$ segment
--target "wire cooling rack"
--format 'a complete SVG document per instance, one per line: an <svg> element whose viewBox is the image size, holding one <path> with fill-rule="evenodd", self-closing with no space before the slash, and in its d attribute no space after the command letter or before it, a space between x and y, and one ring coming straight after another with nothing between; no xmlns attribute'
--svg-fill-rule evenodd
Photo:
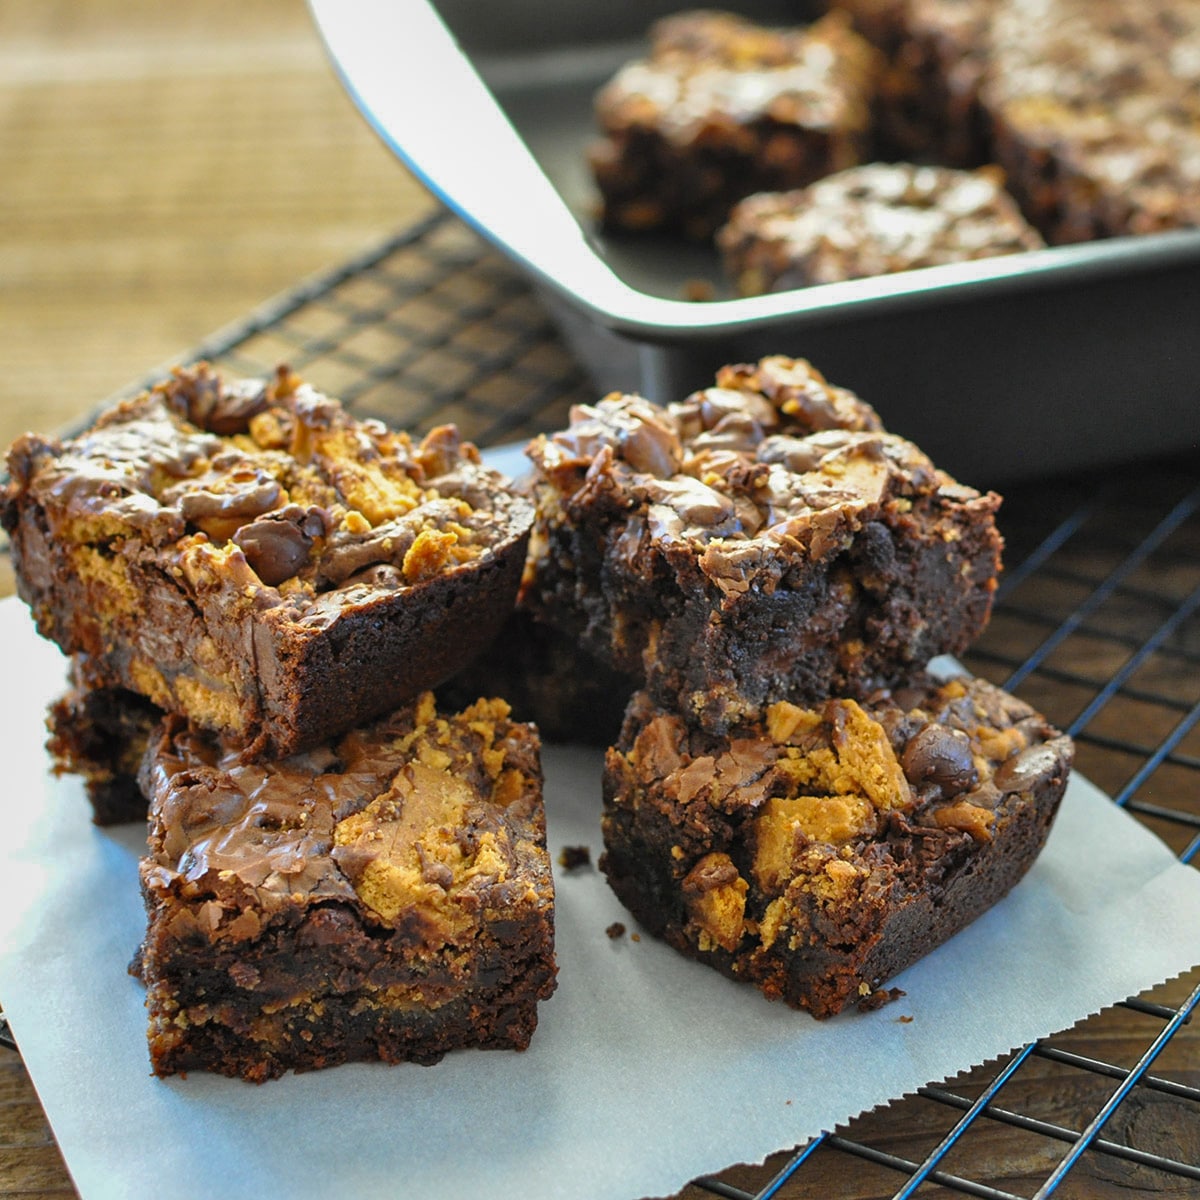
<svg viewBox="0 0 1200 1200"><path fill-rule="evenodd" d="M990 628L965 660L970 669L1020 694L1078 740L1078 768L1168 843L1184 863L1194 862L1200 847L1200 455L1009 489L1002 512L1007 568ZM740 1167L687 1184L682 1197L723 1196L735 1200L966 1195L993 1199L1200 1194L1200 1036L1188 1024L1200 999L1200 969L1066 1031L900 1101L757 1167ZM192 354L244 375L265 375L282 361L356 412L419 432L451 420L480 445L516 440L564 423L569 405L595 396L523 278L457 220L440 212L334 272L315 278L208 340ZM12 1045L0 1015L0 1042Z"/></svg>
<svg viewBox="0 0 1200 1200"><path fill-rule="evenodd" d="M375 417L418 434L451 421L480 446L520 439L561 423L572 403L594 399L582 370L561 344L550 321L522 277L459 222L440 211L334 271L316 277L200 344L190 356L248 376L268 374L283 362L361 417ZM163 370L127 390L131 395L167 372Z"/></svg>

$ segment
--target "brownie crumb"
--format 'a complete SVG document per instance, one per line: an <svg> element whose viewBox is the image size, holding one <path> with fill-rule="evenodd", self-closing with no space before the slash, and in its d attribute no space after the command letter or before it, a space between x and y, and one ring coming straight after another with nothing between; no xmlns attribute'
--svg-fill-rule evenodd
<svg viewBox="0 0 1200 1200"><path fill-rule="evenodd" d="M605 930L606 935L612 940L616 940L622 937L626 931L626 926L620 921L611 923Z"/></svg>
<svg viewBox="0 0 1200 1200"><path fill-rule="evenodd" d="M889 989L879 988L865 996L857 1003L857 1010L862 1013L874 1011L906 995L902 989L894 987Z"/></svg>
<svg viewBox="0 0 1200 1200"><path fill-rule="evenodd" d="M895 1019L900 1023L912 1023L914 1019L911 1015L901 1015Z"/></svg>
<svg viewBox="0 0 1200 1200"><path fill-rule="evenodd" d="M568 871L592 865L589 846L583 846L564 846L558 857L558 864Z"/></svg>

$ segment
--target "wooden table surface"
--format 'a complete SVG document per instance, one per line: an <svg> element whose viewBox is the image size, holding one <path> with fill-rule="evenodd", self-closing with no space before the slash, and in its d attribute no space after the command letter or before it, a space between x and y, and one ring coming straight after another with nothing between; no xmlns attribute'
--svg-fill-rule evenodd
<svg viewBox="0 0 1200 1200"><path fill-rule="evenodd" d="M431 199L366 127L331 72L302 0L209 0L177 5L144 0L6 0L0 11L0 356L0 443L29 428L52 429L314 271L331 266L432 207Z"/></svg>
<svg viewBox="0 0 1200 1200"><path fill-rule="evenodd" d="M193 4L164 4L149 0L6 0L0 11L0 376L0 445L26 430L55 431L269 297L432 210L433 202L370 133L332 76L302 0L201 0ZM62 1196L73 1191L19 1057L0 1049L0 1196ZM1024 1146L992 1127L955 1158L956 1172L1025 1193L1036 1187L1062 1148ZM1060 1196L1195 1195L1196 1184L1095 1156L1068 1177ZM831 1150L822 1150L815 1164L778 1196L890 1196L898 1177ZM919 1160L940 1134L931 1104L912 1098L855 1124L854 1134ZM1133 1062L1149 1040L1146 1018L1118 1011L1059 1040L1059 1044L1115 1062ZM1067 1081L1036 1065L1020 1081L1028 1092L1052 1090L1051 1107L1061 1125L1084 1124L1113 1082L1081 1073ZM1171 1154L1200 1162L1194 1108L1168 1114L1169 1096L1123 1109L1122 1121L1173 1129ZM1172 1077L1200 1085L1200 1038L1188 1029L1170 1047ZM760 1167L733 1170L727 1178L754 1191L771 1173ZM1194 975L1162 989L1157 998L1176 1004L1197 981ZM964 1094L975 1095L989 1076L980 1073L960 1084ZM0 595L11 590L11 579L0 578Z"/></svg>

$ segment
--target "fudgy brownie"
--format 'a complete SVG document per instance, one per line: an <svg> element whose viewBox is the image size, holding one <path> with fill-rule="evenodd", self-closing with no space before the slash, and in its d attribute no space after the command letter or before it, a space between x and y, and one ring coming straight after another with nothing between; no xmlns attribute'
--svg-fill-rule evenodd
<svg viewBox="0 0 1200 1200"><path fill-rule="evenodd" d="M990 29L989 69L981 88L981 102L989 117L995 156L1009 174L1012 189L1033 221L1056 243L1200 225L1200 2L1196 0L1092 0L1009 0L998 7Z"/></svg>
<svg viewBox="0 0 1200 1200"><path fill-rule="evenodd" d="M533 512L449 425L434 431L418 444L372 420L358 421L283 368L272 381L226 382L202 365L104 413L82 435L60 442L29 435L15 442L7 457L11 479L0 512L11 539L19 593L31 605L39 630L81 661L86 687L129 689L263 756L283 756L382 714L447 677L489 642L513 606Z"/></svg>
<svg viewBox="0 0 1200 1200"><path fill-rule="evenodd" d="M886 62L881 72L876 105L876 149L880 158L931 162L962 168L978 166L988 159L987 123L979 103L979 90L986 70L989 27L998 0L837 0L831 7L851 13L856 28L882 51Z"/></svg>
<svg viewBox="0 0 1200 1200"><path fill-rule="evenodd" d="M143 786L151 801L149 851L140 869L149 927L136 967L146 984L151 1062L156 1075L202 1069L259 1082L285 1072L366 1059L431 1062L458 1047L525 1049L537 1023L537 1004L554 989L553 886L546 845L537 730L510 720L506 703L483 699L455 716L439 715L428 692L396 713L311 751L274 763L251 763L222 749L174 716L167 718L143 765Z"/></svg>
<svg viewBox="0 0 1200 1200"><path fill-rule="evenodd" d="M756 194L738 203L716 237L726 270L741 295L752 295L829 282L882 275L927 266L999 256L1042 247L1045 241L1025 220L1012 197L1004 190L1002 170L987 166L971 172L933 166L876 163L847 169L794 192Z"/></svg>
<svg viewBox="0 0 1200 1200"><path fill-rule="evenodd" d="M510 705L515 719L535 723L544 742L574 743L606 747L614 741L620 729L629 695L636 689L636 682L584 651L574 639L518 608L504 625L493 643L475 660L436 691L440 705L453 708L461 706L480 694L501 694Z"/></svg>
<svg viewBox="0 0 1200 1200"><path fill-rule="evenodd" d="M137 782L141 761L151 735L164 714L142 696L121 688L87 688L76 683L47 710L48 749L56 775L74 774L82 778L97 826L146 820L147 802ZM78 680L78 671L73 671L73 680Z"/></svg>
<svg viewBox="0 0 1200 1200"><path fill-rule="evenodd" d="M725 219L733 202L756 191L792 189L864 159L868 146L875 81L882 62L873 48L853 31L844 15L832 14L806 28L768 29L726 12L691 11L663 19L651 28L649 56L624 67L596 96L596 115L604 137L590 149L590 162L602 202L601 222L609 228L636 231L667 229L698 239L708 238Z"/></svg>
<svg viewBox="0 0 1200 1200"><path fill-rule="evenodd" d="M939 653L961 651L981 632L989 616L1002 547L994 517L1000 498L959 485L906 440L885 432L872 408L849 391L831 385L805 361L774 357L721 369L715 385L665 409L635 395L611 395L595 405L574 408L569 428L531 443L537 516L521 603L625 675L641 680L659 703L719 731L777 700L814 701L836 694L860 696L900 679Z"/></svg>
<svg viewBox="0 0 1200 1200"><path fill-rule="evenodd" d="M1011 190L1029 219L1049 241L1057 243L1200 224L1200 0L890 0L842 0L836 7L851 10L861 31L880 47L888 61L881 84L881 121L900 156L926 155L953 166L993 159L1005 168Z"/></svg>
<svg viewBox="0 0 1200 1200"><path fill-rule="evenodd" d="M884 983L988 909L1020 880L1039 853L1064 790L1072 756L1072 743L1025 704L983 681L966 677L945 683L920 678L866 700L834 699L809 709L782 702L722 738L695 730L639 693L631 703L621 740L606 756L602 868L617 895L646 928L685 954L823 1019L857 1003L876 1004Z"/></svg>

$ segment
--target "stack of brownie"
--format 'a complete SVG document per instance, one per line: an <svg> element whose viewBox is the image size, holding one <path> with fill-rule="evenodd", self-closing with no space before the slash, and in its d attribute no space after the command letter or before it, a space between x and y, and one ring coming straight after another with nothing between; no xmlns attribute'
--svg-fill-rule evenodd
<svg viewBox="0 0 1200 1200"><path fill-rule="evenodd" d="M149 926L135 966L147 987L151 1064L158 1075L201 1068L254 1080L356 1059L433 1061L456 1046L525 1047L554 984L553 889L545 839L539 729L516 719L495 685L555 736L605 743L602 867L617 895L645 927L685 953L820 1017L886 1000L886 980L987 909L1020 879L1040 850L1066 783L1072 745L1026 705L979 679L931 677L929 659L965 649L987 623L999 568L998 497L961 486L881 423L874 409L800 360L773 357L721 370L714 385L667 407L618 393L572 411L569 427L530 444L534 475L523 495L445 427L419 442L350 416L283 369L268 384L226 383L201 366L103 414L85 433L62 443L26 436L12 447L3 508L21 589L41 631L70 654L71 690L52 708L52 754L86 780L99 822L150 815L141 879Z"/></svg>
<svg viewBox="0 0 1200 1200"><path fill-rule="evenodd" d="M988 621L999 566L998 497L958 485L909 442L886 431L872 408L800 360L773 357L721 370L714 385L668 407L618 393L573 411L569 427L531 444L537 514L521 603L528 615L626 680L631 699L605 765L602 868L619 897L644 926L684 953L820 1017L885 1000L884 982L991 906L1023 876L1042 846L1067 781L1072 745L1028 706L978 678L935 679L925 670L932 657L964 651Z"/></svg>
<svg viewBox="0 0 1200 1200"><path fill-rule="evenodd" d="M553 889L546 847L538 731L514 721L504 700L477 698L459 713L439 713L430 690L477 653L511 611L524 563L533 511L449 426L417 443L372 421L359 422L282 368L270 382L226 382L201 366L104 413L80 436L62 442L27 436L13 444L1 516L11 538L19 590L44 634L71 656L72 690L53 708L51 750L65 767L84 774L100 822L149 815L149 845L140 871L149 924L136 968L146 984L151 1062L158 1075L201 1068L254 1080L355 1059L431 1061L459 1046L526 1047L537 1022L537 1003L554 989Z"/></svg>

